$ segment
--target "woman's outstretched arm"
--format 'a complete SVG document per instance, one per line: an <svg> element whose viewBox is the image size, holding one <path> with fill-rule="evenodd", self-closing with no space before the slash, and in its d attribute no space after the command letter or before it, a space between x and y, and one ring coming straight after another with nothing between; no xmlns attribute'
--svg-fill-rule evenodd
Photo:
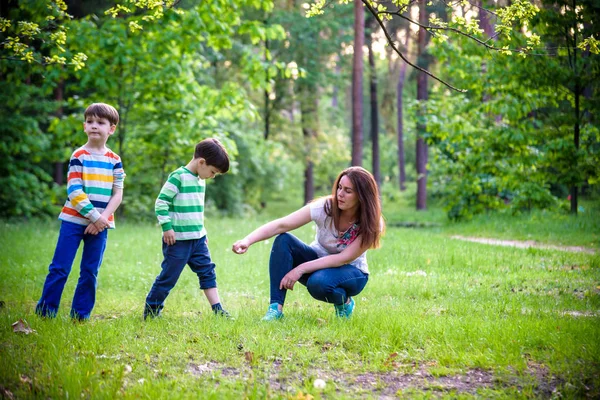
<svg viewBox="0 0 600 400"><path fill-rule="evenodd" d="M272 237L279 234L293 230L306 224L311 221L310 206L306 205L300 209L284 217L274 220L263 225L253 231L244 238L234 243L232 247L233 252L240 254L245 253L252 244Z"/></svg>

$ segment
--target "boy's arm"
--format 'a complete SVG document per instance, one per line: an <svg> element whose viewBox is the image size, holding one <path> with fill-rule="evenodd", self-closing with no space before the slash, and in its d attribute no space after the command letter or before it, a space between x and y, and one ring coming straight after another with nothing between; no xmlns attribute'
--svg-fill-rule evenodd
<svg viewBox="0 0 600 400"><path fill-rule="evenodd" d="M110 216L114 213L121 203L123 196L123 192L122 188L113 188L113 193L105 209L102 213L100 217L95 223L89 224L84 233L87 234L92 234L94 235L106 229L110 226L108 220ZM103 217L106 221L107 226L102 225Z"/></svg>
<svg viewBox="0 0 600 400"><path fill-rule="evenodd" d="M72 206L84 217L95 223L100 218L101 214L93 205L86 194L83 189L83 162L73 154L70 161L67 182L67 194Z"/></svg>
<svg viewBox="0 0 600 400"><path fill-rule="evenodd" d="M117 209L121 203L123 198L123 194L124 180L126 175L121 162L119 158L118 161L113 167L113 183L112 194L110 199L105 209L101 215L108 219Z"/></svg>
<svg viewBox="0 0 600 400"><path fill-rule="evenodd" d="M173 200L180 190L181 182L178 175L174 174L171 174L163 186L155 203L155 213L162 229L165 242L170 245L174 244L174 233L171 218L169 214L169 210L173 204Z"/></svg>
<svg viewBox="0 0 600 400"><path fill-rule="evenodd" d="M113 187L113 192L111 197L105 209L102 213L102 216L108 219L117 209L121 203L123 198L123 189L121 188Z"/></svg>

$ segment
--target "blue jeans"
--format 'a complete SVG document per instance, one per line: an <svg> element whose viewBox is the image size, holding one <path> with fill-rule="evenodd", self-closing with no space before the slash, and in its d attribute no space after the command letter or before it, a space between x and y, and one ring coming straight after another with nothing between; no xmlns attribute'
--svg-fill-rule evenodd
<svg viewBox="0 0 600 400"><path fill-rule="evenodd" d="M199 277L200 289L204 290L212 288L216 288L216 280L215 265L211 260L210 252L206 243L206 236L199 239L185 240L179 240L173 245L169 246L163 240L162 245L164 259L161 265L162 270L156 279L146 299L145 314L151 313L157 315L160 313L164 306L164 302L171 290L177 282L187 263L195 274Z"/></svg>
<svg viewBox="0 0 600 400"><path fill-rule="evenodd" d="M302 275L298 282L306 286L312 297L318 300L339 305L344 304L349 297L359 294L367 284L368 275L351 265L344 265L339 267L326 268L307 274ZM301 264L318 258L316 251L291 234L285 233L276 237L272 247L269 266L270 278L270 303L284 304L287 291L279 289L280 282L284 276L294 268Z"/></svg>
<svg viewBox="0 0 600 400"><path fill-rule="evenodd" d="M58 240L53 259L49 267L49 272L46 278L41 297L36 307L36 313L43 316L52 317L56 316L65 284L70 273L75 256L82 240L84 244L80 267L80 275L74 295L70 314L72 318L83 319L88 319L95 304L98 271L101 265L107 241L107 230L94 235L84 233L86 226L64 221L62 221Z"/></svg>

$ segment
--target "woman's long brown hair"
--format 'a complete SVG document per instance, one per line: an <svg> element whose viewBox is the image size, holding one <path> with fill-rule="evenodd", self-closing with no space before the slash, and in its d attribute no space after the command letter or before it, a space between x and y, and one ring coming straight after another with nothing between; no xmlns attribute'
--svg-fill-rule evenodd
<svg viewBox="0 0 600 400"><path fill-rule="evenodd" d="M337 189L343 176L347 176L351 181L358 196L359 201L358 218L357 222L360 227L360 236L362 241L362 245L368 248L378 248L380 245L380 239L384 231L384 223L382 218L380 200L378 187L374 178L370 172L363 168L354 166L343 170L338 176L333 186L331 198L325 203L325 210L328 215L333 218L334 225L338 230L341 211L338 206L337 195Z"/></svg>

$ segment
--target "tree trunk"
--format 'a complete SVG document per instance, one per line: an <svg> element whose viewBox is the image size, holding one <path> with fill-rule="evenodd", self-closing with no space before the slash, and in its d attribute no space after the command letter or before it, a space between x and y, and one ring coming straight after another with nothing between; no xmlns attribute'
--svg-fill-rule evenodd
<svg viewBox="0 0 600 400"><path fill-rule="evenodd" d="M63 109L62 102L64 98L64 80L60 79L54 91L55 100L59 105L56 112L56 116L60 119L63 115ZM65 172L64 171L64 161L54 161L54 170L53 172L54 182L59 185L63 185L64 183Z"/></svg>
<svg viewBox="0 0 600 400"><path fill-rule="evenodd" d="M372 172L379 189L381 186L380 160L379 145L379 129L378 106L377 74L372 45L372 40L368 39L368 57L370 69L370 103L371 125L372 157Z"/></svg>
<svg viewBox="0 0 600 400"><path fill-rule="evenodd" d="M339 93L339 89L336 81L333 87L332 99L331 104L332 108L337 109L338 107L339 99L338 101ZM339 77L341 73L341 55L337 54L336 60L335 73L336 77Z"/></svg>
<svg viewBox="0 0 600 400"><path fill-rule="evenodd" d="M575 83L575 91L574 95L575 99L575 107L574 111L575 115L574 136L574 140L575 152L573 160L573 168L578 171L578 160L577 156L580 146L580 101L581 89L580 78L577 70L576 70ZM570 191L571 198L570 205L570 213L577 215L578 211L578 183L573 181ZM574 60L576 60L577 49L574 47ZM574 68L576 69L577 65L575 61Z"/></svg>
<svg viewBox="0 0 600 400"><path fill-rule="evenodd" d="M416 210L426 210L427 206L426 202L427 198L427 156L428 150L427 145L423 137L426 132L425 115L426 102L428 98L427 75L418 71L417 82L417 100L419 104L417 115L416 165L417 175L417 187ZM421 27L418 33L418 65L426 69L428 68L428 63L426 59L426 48L427 40L426 35L427 33L425 29ZM428 14L426 8L426 0L419 0L419 23L424 26L428 24Z"/></svg>
<svg viewBox="0 0 600 400"><path fill-rule="evenodd" d="M355 18L354 29L354 49L353 60L352 83L352 153L351 164L355 166L362 166L363 128L362 80L363 76L363 56L364 34L364 12L363 5L361 0L354 0L354 14Z"/></svg>
<svg viewBox="0 0 600 400"><path fill-rule="evenodd" d="M575 151L573 157L572 167L575 171L579 171L578 158L578 153L580 146L580 97L582 92L577 55L577 35L578 27L574 23L573 30L573 66L575 85L574 93L575 103L574 115L575 119L574 130L574 141ZM570 189L571 198L570 203L570 213L577 215L578 211L578 183L579 179L577 176ZM573 13L577 10L576 0L573 0Z"/></svg>
<svg viewBox="0 0 600 400"><path fill-rule="evenodd" d="M408 63L401 61L401 64L399 72L397 88L397 126L398 134L397 138L398 150L399 184L400 191L406 190L405 154L404 143L403 114L403 93ZM406 38L404 46L407 53L410 39L410 28L406 28Z"/></svg>
<svg viewBox="0 0 600 400"><path fill-rule="evenodd" d="M315 197L314 190L314 181L313 170L314 164L311 155L314 141L317 136L319 123L318 116L318 95L315 87L299 83L298 91L300 103L301 122L304 142L304 157L305 161L304 180L304 204L308 203Z"/></svg>

